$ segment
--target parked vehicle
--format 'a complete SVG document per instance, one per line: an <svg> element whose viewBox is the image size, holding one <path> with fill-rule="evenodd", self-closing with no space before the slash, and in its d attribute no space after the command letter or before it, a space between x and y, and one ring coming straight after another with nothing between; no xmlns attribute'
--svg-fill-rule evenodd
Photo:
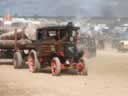
<svg viewBox="0 0 128 96"><path fill-rule="evenodd" d="M120 38L117 49L119 50L117 51L122 51L123 52L128 51L128 32L124 32L120 33L120 35L119 40Z"/></svg>

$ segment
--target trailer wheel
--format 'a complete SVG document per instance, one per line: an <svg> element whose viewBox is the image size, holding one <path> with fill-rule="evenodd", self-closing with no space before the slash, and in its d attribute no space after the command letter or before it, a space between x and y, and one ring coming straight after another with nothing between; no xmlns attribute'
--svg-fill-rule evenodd
<svg viewBox="0 0 128 96"><path fill-rule="evenodd" d="M31 51L28 57L28 64L30 72L34 73L39 71L41 66L40 65L39 61L38 60L37 54L35 50L31 50Z"/></svg>
<svg viewBox="0 0 128 96"><path fill-rule="evenodd" d="M88 75L88 72L86 64L86 59L85 58L81 58L79 61L79 63L77 65L77 74L82 75Z"/></svg>
<svg viewBox="0 0 128 96"><path fill-rule="evenodd" d="M14 54L13 61L14 68L19 69L17 68L22 68L23 66L23 60L22 56L20 52L17 52Z"/></svg>
<svg viewBox="0 0 128 96"><path fill-rule="evenodd" d="M54 57L51 62L51 72L53 76L58 76L60 74L61 70L61 63L58 57Z"/></svg>

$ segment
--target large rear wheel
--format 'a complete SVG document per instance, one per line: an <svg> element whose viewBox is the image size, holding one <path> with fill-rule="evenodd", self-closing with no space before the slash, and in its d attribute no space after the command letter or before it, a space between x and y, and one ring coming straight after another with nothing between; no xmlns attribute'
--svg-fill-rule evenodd
<svg viewBox="0 0 128 96"><path fill-rule="evenodd" d="M51 62L51 72L53 76L56 76L60 74L61 70L61 63L58 57L54 57Z"/></svg>
<svg viewBox="0 0 128 96"><path fill-rule="evenodd" d="M28 65L30 72L34 73L39 71L41 67L40 64L40 62L38 60L37 54L35 50L31 50L31 51L28 57Z"/></svg>

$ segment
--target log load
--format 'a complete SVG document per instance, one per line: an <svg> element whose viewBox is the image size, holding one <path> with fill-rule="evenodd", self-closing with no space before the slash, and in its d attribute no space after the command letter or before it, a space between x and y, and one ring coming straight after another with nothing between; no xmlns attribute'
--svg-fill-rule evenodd
<svg viewBox="0 0 128 96"><path fill-rule="evenodd" d="M14 49L15 48L15 44L17 44L18 47L25 48L25 46L30 44L33 43L29 40L25 39L26 40L18 40L16 43L15 40L0 40L0 49Z"/></svg>
<svg viewBox="0 0 128 96"><path fill-rule="evenodd" d="M16 33L18 41L19 40L23 37L25 37L30 40L36 40L36 30L38 27L39 26L35 26L30 24L31 25L26 26L26 28L17 28L17 30L12 30L9 32L7 32L0 34L0 40L14 40L15 38L15 31Z"/></svg>

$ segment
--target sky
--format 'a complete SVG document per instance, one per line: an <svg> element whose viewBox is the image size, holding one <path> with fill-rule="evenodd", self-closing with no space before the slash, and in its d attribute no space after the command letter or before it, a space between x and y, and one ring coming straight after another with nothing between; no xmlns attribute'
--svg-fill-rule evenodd
<svg viewBox="0 0 128 96"><path fill-rule="evenodd" d="M122 17L126 17L128 16L128 12L125 10L128 9L128 0L0 0L0 15L3 15L9 12L14 15L25 16L32 16L36 15L41 16L79 16L77 17L82 16L113 16Z"/></svg>

